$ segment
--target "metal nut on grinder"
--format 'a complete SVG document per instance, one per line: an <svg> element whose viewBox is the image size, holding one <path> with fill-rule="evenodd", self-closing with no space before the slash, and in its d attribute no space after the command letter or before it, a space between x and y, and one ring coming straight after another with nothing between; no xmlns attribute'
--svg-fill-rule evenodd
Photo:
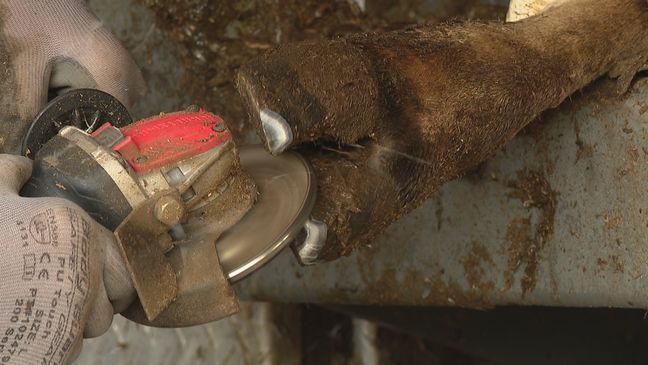
<svg viewBox="0 0 648 365"><path fill-rule="evenodd" d="M267 262L294 239L306 222L314 203L315 185L310 167L303 158L291 152L275 158L258 147L237 149L222 118L198 108L159 115L119 128L102 118L100 125L95 131L76 128L74 120L66 125L67 116L45 113L32 124L37 132L43 125L51 130L50 119L63 127L35 152L33 175L20 193L24 196L56 196L74 201L100 223L113 231L139 298L122 314L133 321L157 327L180 327L200 324L220 319L238 312L238 303L230 283L240 280ZM116 103L88 104L79 106L93 115L110 116L112 110L92 110ZM56 111L58 105L48 105L47 110ZM260 226L266 227L263 235L258 235ZM83 90L84 95L92 94L93 90ZM76 114L68 108L65 113ZM42 129L38 138L44 138Z"/></svg>
<svg viewBox="0 0 648 365"><path fill-rule="evenodd" d="M155 205L155 217L161 222L169 226L177 225L185 215L185 207L180 199L169 195L165 195L158 200Z"/></svg>

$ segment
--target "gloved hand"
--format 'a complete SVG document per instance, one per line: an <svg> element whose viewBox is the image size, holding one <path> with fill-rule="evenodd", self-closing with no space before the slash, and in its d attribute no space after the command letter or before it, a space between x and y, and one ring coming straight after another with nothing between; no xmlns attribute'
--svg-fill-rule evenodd
<svg viewBox="0 0 648 365"><path fill-rule="evenodd" d="M407 30L373 34L355 34L331 41L317 41L283 45L252 61L240 69L237 86L247 104L251 120L268 150L276 154L295 146L306 146L301 151L313 164L318 179L318 196L312 217L328 225L328 240L321 257L328 260L347 254L360 245L372 243L389 224L419 205L444 183L472 171L544 110L557 106L570 95L606 73L618 78L620 85L627 87L637 71L648 67L648 7L644 0L570 0L549 9L544 14L514 23L470 23L438 27L424 26Z"/></svg>
<svg viewBox="0 0 648 365"><path fill-rule="evenodd" d="M21 199L17 194L22 184L30 176L31 166L28 160L2 154L0 161L3 176L0 180L0 229L3 239L0 251L0 363L66 363L75 358L80 348L83 336L96 336L108 330L114 312L124 310L135 295L130 279L115 245L113 236L72 203L58 199ZM144 82L136 65L128 53L92 13L84 0L1 0L0 5L0 152L17 153L29 125L50 97L71 88L96 88L114 95L128 108L144 90Z"/></svg>
<svg viewBox="0 0 648 365"><path fill-rule="evenodd" d="M56 198L23 198L17 194L31 174L31 161L26 158L12 155L0 155L0 171L4 171L0 179L0 268L0 363L23 364L47 363L52 364L67 364L77 356L80 350L83 336L92 337L104 333L110 326L114 312L122 310L133 300L135 294L129 275L116 246L113 234L96 223L82 210L69 201Z"/></svg>
<svg viewBox="0 0 648 365"><path fill-rule="evenodd" d="M1 0L0 8L0 152L18 153L22 139L30 123L47 102L49 93L62 92L66 89L88 87L102 90L116 97L129 109L137 96L144 91L143 79L135 63L119 42L90 11L84 0Z"/></svg>

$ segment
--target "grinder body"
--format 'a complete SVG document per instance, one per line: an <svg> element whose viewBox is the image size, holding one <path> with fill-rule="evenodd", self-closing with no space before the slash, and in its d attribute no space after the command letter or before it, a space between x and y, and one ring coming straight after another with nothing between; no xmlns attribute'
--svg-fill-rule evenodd
<svg viewBox="0 0 648 365"><path fill-rule="evenodd" d="M109 174L104 170L98 162L74 143L60 135L56 135L40 149L34 161L32 176L22 189L21 195L28 197L58 197L71 200L81 207L94 219L105 227L113 231L119 226L132 210L132 208Z"/></svg>
<svg viewBox="0 0 648 365"><path fill-rule="evenodd" d="M185 194L183 203L189 206L195 205L200 198L212 192L218 182L213 180L197 183L218 174L222 179L236 162L234 145L230 134L219 117L201 110L196 112L186 111L167 114L146 119L120 129L106 123L93 133L87 133L76 127L65 127L38 150L35 156L32 177L24 186L21 195L31 197L45 196L66 198L76 203L90 214L98 222L114 232L132 210L146 199L162 190L176 188L181 195ZM219 173L205 173L210 169L220 169Z"/></svg>
<svg viewBox="0 0 648 365"><path fill-rule="evenodd" d="M137 322L158 326L185 326L216 320L238 311L238 304L220 264L214 243L208 234L187 244L183 225L194 217L203 215L225 193L234 175L238 179L251 179L240 172L238 154L229 132L220 118L202 110L157 115L121 128L105 123L92 133L73 126L64 127L35 153L33 173L20 195L31 197L58 197L74 201L99 223L113 231L138 295L138 301L124 314ZM202 307L199 313L185 310L198 302ZM231 209L248 210L252 204L252 197L249 203ZM188 253L202 252L199 258L188 259Z"/></svg>
<svg viewBox="0 0 648 365"><path fill-rule="evenodd" d="M71 200L89 213L97 222L112 230L139 297L122 315L137 322L158 327L180 327L207 323L238 312L238 303L231 286L269 261L302 232L310 237L308 221L317 195L313 171L307 161L297 154L288 152L278 156L269 155L259 146L236 147L224 123L219 117L194 107L182 112L159 115L130 124L131 119L124 107L113 97L98 90L82 89L71 91L56 98L43 110L32 124L23 144L23 154L34 159L33 175L23 188L20 195L35 197L58 197Z"/></svg>

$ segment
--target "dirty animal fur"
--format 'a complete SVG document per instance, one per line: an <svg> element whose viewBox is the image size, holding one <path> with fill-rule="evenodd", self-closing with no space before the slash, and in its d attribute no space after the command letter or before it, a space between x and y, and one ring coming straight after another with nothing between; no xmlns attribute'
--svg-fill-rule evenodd
<svg viewBox="0 0 648 365"><path fill-rule="evenodd" d="M358 34L327 42L308 42L284 45L253 61L241 70L238 77L239 89L248 106L252 120L260 131L258 109L267 107L281 114L292 126L296 146L315 141L331 148L307 149L303 152L312 162L319 178L319 195L313 216L329 224L329 238L325 259L347 254L360 245L370 243L392 222L419 205L443 184L472 170L495 152L544 110L557 106L570 95L606 73L617 79L623 92L636 72L648 68L648 2L644 0L574 0L539 15L516 23L467 23L437 27L420 27L385 33Z"/></svg>

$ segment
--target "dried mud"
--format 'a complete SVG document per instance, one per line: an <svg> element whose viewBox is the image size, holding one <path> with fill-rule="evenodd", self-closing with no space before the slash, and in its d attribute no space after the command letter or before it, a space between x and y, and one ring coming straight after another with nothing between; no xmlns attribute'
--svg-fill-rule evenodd
<svg viewBox="0 0 648 365"><path fill-rule="evenodd" d="M464 270L466 278L471 289L483 294L485 294L491 291L496 287L493 281L484 281L483 279L486 275L488 269L493 268L495 264L487 249L482 243L474 242L470 253L463 263Z"/></svg>
<svg viewBox="0 0 648 365"><path fill-rule="evenodd" d="M478 309L488 309L494 307L486 296L496 287L492 281L483 281L482 278L488 267L495 264L485 246L475 241L472 250L463 263L466 277L471 288L467 289L461 283L443 278L444 269L440 269L437 276L429 277L415 270L402 267L381 269L377 271L372 264L374 258L371 250L365 251L363 255L357 255L357 263L364 283L361 295L363 304L394 305L451 306ZM326 298L333 302L344 301L346 293L340 292L338 297Z"/></svg>
<svg viewBox="0 0 648 365"><path fill-rule="evenodd" d="M413 270L407 270L402 279L398 276L398 271L394 269L386 269L378 279L373 278L366 280L366 286L363 290L363 303L369 304L392 305L414 305L437 306L454 306L477 309L487 309L493 307L484 297L486 292L479 290L465 290L459 283L452 281L447 282L438 277L430 279ZM419 295L417 300L411 300L418 297L413 293L423 287L429 288ZM401 295L408 292L413 295Z"/></svg>
<svg viewBox="0 0 648 365"><path fill-rule="evenodd" d="M508 225L506 237L509 242L507 269L505 273L504 289L508 290L513 286L516 273L523 267L524 271L520 283L524 295L534 290L536 285L539 256L554 232L554 221L556 210L557 193L553 191L544 173L537 171L520 171L518 175L518 179L510 184L514 190L509 196L520 200L525 208L530 209L534 208L540 211L540 221L534 225L529 217L513 219Z"/></svg>

